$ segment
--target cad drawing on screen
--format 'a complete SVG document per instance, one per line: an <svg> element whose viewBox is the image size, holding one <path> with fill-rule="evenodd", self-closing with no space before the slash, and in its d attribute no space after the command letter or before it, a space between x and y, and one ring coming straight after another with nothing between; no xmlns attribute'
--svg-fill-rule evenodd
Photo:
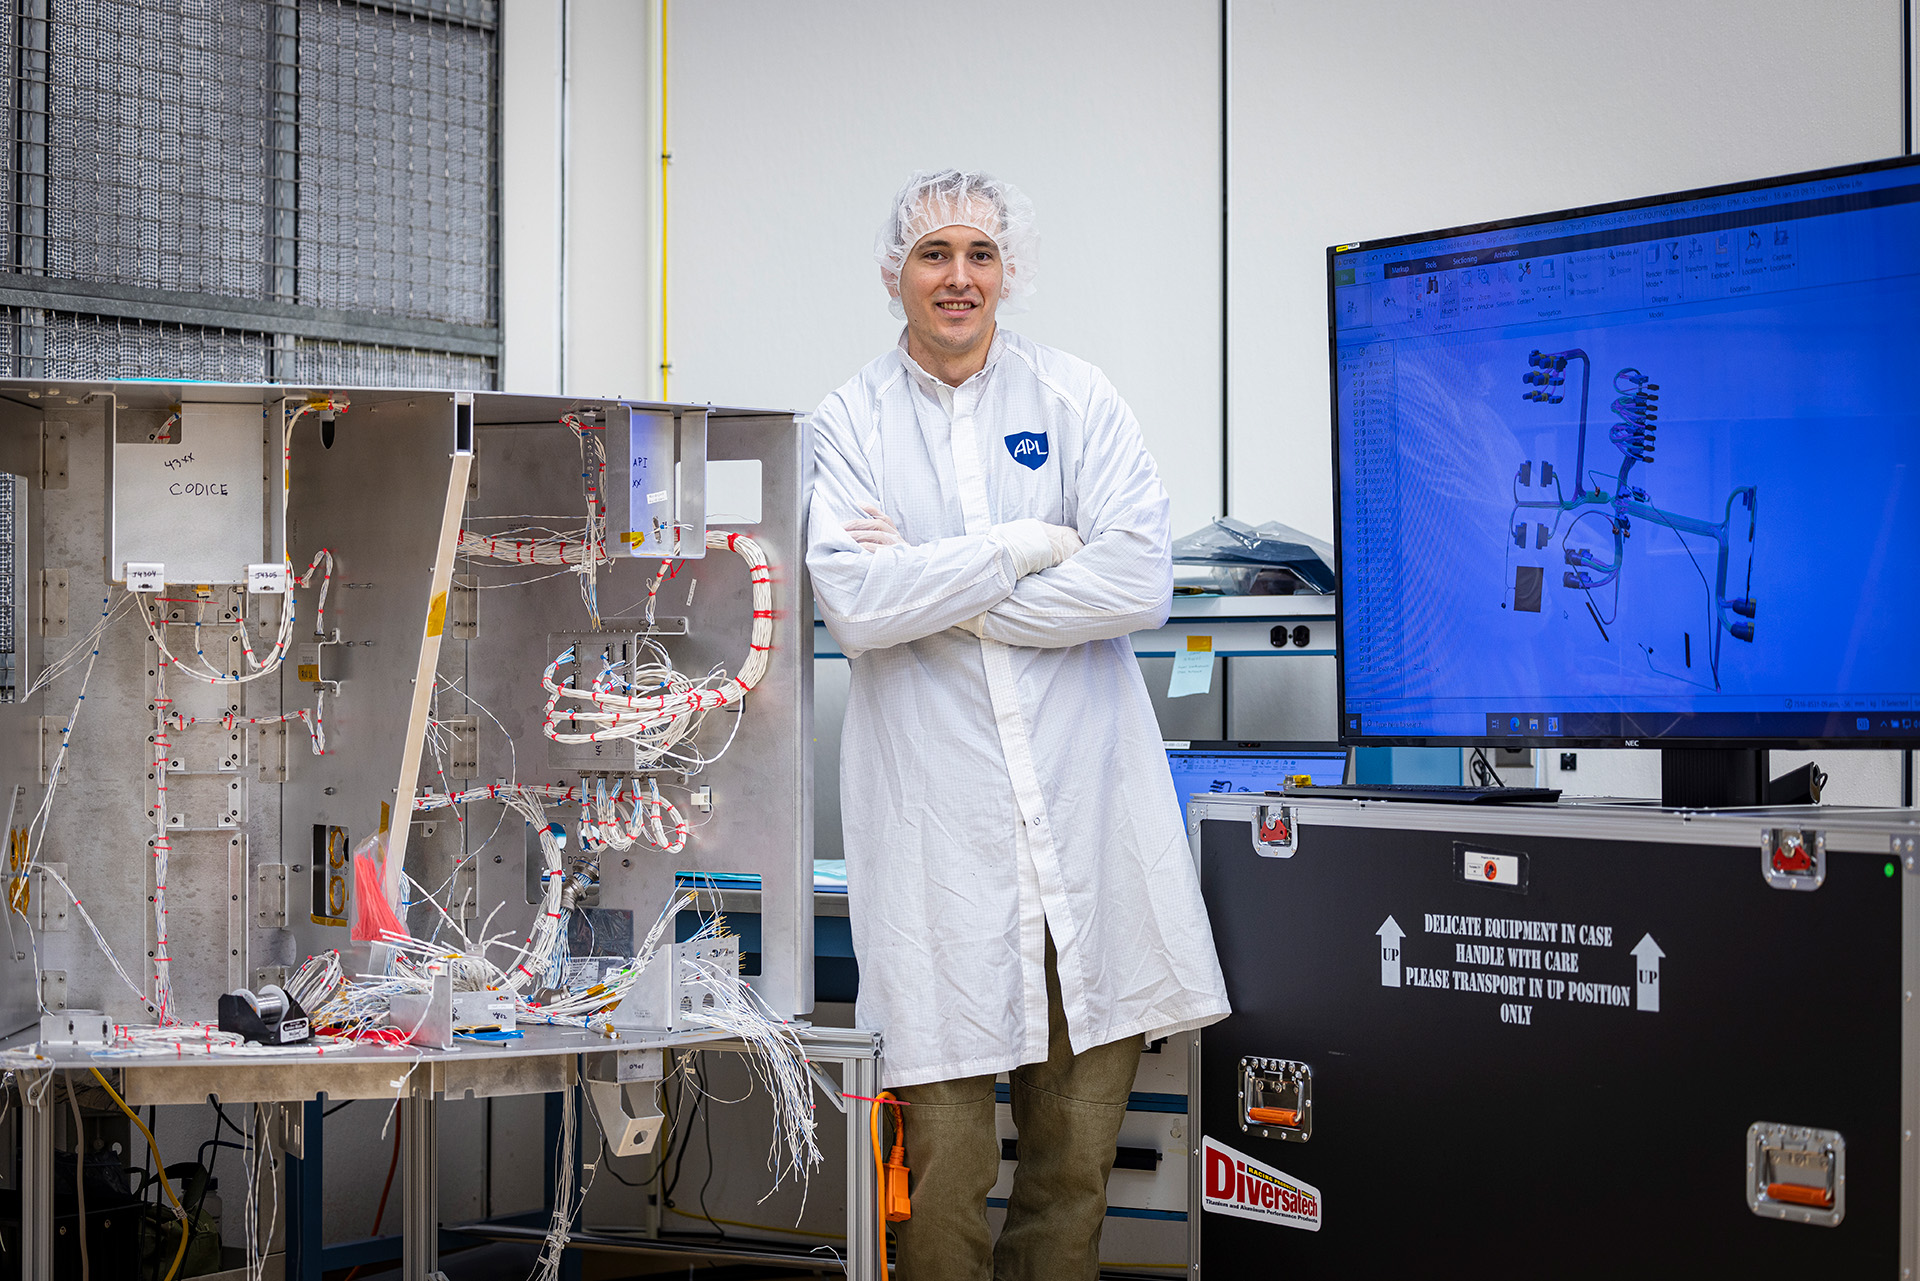
<svg viewBox="0 0 1920 1281"><path fill-rule="evenodd" d="M1593 359L1583 348L1571 350L1529 353L1522 400L1548 406L1562 404L1569 362L1580 364L1579 416L1571 476L1556 470L1552 459L1522 460L1513 480L1514 506L1509 518L1512 609L1538 613L1542 609L1544 565L1514 562L1557 544L1563 561L1562 585L1581 594L1590 617L1604 639L1619 620L1621 576L1628 571L1627 550L1638 521L1677 540L1699 575L1709 617L1704 640L1712 689L1719 691L1722 644L1725 635L1747 644L1754 642L1753 545L1757 519L1757 486L1732 488L1719 521L1667 510L1654 503L1648 470L1655 465L1659 431L1659 385L1637 367L1627 366L1616 371L1608 437L1621 456L1617 470L1588 466L1586 454ZM1729 596L1728 579L1736 543L1744 544L1745 577L1739 596ZM1689 536L1714 542L1714 566L1711 581ZM1651 646L1639 644L1654 671L1686 681L1694 678L1655 665ZM1693 639L1685 632L1686 667L1693 668ZM1613 588L1604 611L1594 592Z"/></svg>

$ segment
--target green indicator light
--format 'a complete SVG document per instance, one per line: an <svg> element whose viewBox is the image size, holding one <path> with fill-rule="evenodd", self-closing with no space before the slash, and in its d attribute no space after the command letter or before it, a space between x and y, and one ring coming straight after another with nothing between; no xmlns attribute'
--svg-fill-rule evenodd
<svg viewBox="0 0 1920 1281"><path fill-rule="evenodd" d="M1890 861L1886 863L1884 869L1885 875L1889 878L1895 877L1896 871L1896 864Z"/></svg>

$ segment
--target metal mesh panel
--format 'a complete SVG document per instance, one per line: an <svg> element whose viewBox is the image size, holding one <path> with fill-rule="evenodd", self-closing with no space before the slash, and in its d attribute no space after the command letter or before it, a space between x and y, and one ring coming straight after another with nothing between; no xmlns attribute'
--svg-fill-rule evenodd
<svg viewBox="0 0 1920 1281"><path fill-rule="evenodd" d="M292 373L285 381L314 386L382 386L468 390L491 390L495 384L495 362L489 358L382 346L313 341L295 343Z"/></svg>
<svg viewBox="0 0 1920 1281"><path fill-rule="evenodd" d="M8 67L13 89L1 111L12 140L0 153L0 269L47 282L11 285L0 314L0 358L14 375L58 377L203 377L315 381L315 370L341 371L335 382L491 387L495 360L431 352L441 335L421 333L411 345L407 321L431 321L473 327L451 345L485 349L497 341L495 168L496 6L484 0L3 0L0 64ZM351 343L356 311L382 343ZM286 304L337 313L304 318Z"/></svg>
<svg viewBox="0 0 1920 1281"><path fill-rule="evenodd" d="M266 256L267 4L265 0L56 0L53 10L48 274L57 277L254 298L264 297Z"/></svg>
<svg viewBox="0 0 1920 1281"><path fill-rule="evenodd" d="M81 380L108 380L164 376L205 381L266 382L268 339L259 334L58 312L45 312L45 338L49 376Z"/></svg>
<svg viewBox="0 0 1920 1281"><path fill-rule="evenodd" d="M491 33L367 7L347 0L302 0L300 11L301 82L300 301L326 307L371 311L468 324L487 324L491 318L491 127L494 39Z"/></svg>

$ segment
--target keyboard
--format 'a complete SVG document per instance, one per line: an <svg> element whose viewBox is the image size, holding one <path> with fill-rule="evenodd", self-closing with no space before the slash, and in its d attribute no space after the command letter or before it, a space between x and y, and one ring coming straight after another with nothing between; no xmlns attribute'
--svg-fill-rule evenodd
<svg viewBox="0 0 1920 1281"><path fill-rule="evenodd" d="M1523 802L1556 802L1561 794L1560 789L1521 787L1403 783L1377 783L1285 787L1283 794L1292 797L1336 799L1393 800L1464 804L1499 804Z"/></svg>

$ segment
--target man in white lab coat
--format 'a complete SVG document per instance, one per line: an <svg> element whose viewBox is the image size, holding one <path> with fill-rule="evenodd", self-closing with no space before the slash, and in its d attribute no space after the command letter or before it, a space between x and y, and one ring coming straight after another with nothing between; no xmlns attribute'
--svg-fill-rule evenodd
<svg viewBox="0 0 1920 1281"><path fill-rule="evenodd" d="M1127 634L1164 623L1171 601L1169 502L1130 410L1095 367L997 327L997 310L1033 287L1032 206L1008 183L953 170L915 174L897 198L877 246L882 278L906 327L900 342L827 399L814 416L816 461L807 561L822 616L853 664L842 750L842 807L853 935L860 971L859 1023L883 1030L885 1082L903 1099L914 1214L899 1226L901 1281L1093 1281L1107 1184L1144 1038L1206 1025L1228 1013L1226 994L1153 712ZM1020 1159L998 1247L992 1241L984 1201L1000 1170L994 1085L1008 1071Z"/></svg>

